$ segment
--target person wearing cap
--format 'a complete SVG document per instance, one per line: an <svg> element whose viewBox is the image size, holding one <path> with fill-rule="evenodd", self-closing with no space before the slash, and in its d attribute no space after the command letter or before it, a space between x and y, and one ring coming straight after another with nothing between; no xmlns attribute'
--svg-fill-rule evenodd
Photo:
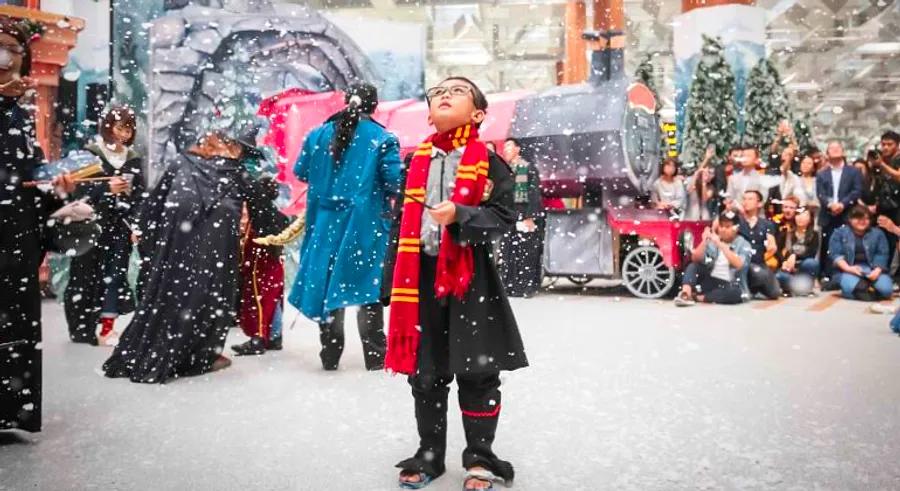
<svg viewBox="0 0 900 491"><path fill-rule="evenodd" d="M25 187L23 183L33 180L43 158L35 139L35 126L31 116L20 104L20 100L35 84L28 76L30 66L29 35L18 22L8 17L0 16L0 136L0 244L0 363L0 430L12 428L35 432L41 430L41 300L38 270L47 247L45 235L47 219L63 203L52 193L45 193L34 187ZM71 176L65 174L55 179L57 194L64 195L76 189Z"/></svg>
<svg viewBox="0 0 900 491"><path fill-rule="evenodd" d="M305 316L319 323L321 347L320 357L324 371L337 370L344 347L344 308L358 306L357 323L363 347L366 370L379 370L383 367L386 345L381 297L384 267L391 226L391 199L396 198L401 186L402 170L398 138L370 117L378 103L376 87L359 82L349 86L346 96L347 107L310 132L306 139L294 170L298 179L309 184L306 213L307 230L302 244L299 270L288 300Z"/></svg>
<svg viewBox="0 0 900 491"><path fill-rule="evenodd" d="M139 243L147 262L142 297L131 322L124 330L112 355L102 367L107 377L128 377L132 382L163 383L176 377L197 375L229 366L231 361L221 355L229 327L235 325L238 305L240 256L239 243L241 214L244 206L258 190L257 184L245 169L242 160L258 151L248 141L220 130L207 133L174 160L145 200L135 225L139 232ZM251 134L259 128L250 125Z"/></svg>
<svg viewBox="0 0 900 491"><path fill-rule="evenodd" d="M714 229L705 228L700 242L691 252L691 263L685 268L681 292L675 297L675 305L681 307L692 306L699 302L722 304L738 304L750 298L747 283L747 274L752 254L750 244L738 234L739 220L736 212L726 211L720 215L714 224Z"/></svg>

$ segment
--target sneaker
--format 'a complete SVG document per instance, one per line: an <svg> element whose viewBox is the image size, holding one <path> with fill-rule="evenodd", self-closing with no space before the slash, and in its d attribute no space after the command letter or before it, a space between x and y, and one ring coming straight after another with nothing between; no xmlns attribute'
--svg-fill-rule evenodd
<svg viewBox="0 0 900 491"><path fill-rule="evenodd" d="M894 305L889 305L878 303L873 303L868 306L868 312L873 314L894 315L898 308Z"/></svg>
<svg viewBox="0 0 900 491"><path fill-rule="evenodd" d="M696 301L691 298L687 295L682 292L677 296L675 297L674 302L675 307L688 307L696 305Z"/></svg>

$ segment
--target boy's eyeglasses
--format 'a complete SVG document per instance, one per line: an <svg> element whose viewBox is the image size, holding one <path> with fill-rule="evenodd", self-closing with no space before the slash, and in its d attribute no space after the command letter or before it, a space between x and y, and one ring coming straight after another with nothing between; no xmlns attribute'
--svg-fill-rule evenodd
<svg viewBox="0 0 900 491"><path fill-rule="evenodd" d="M425 93L427 99L430 100L434 98L442 96L449 92L453 96L465 96L472 93L472 88L466 85L455 85L448 87L440 86L429 88Z"/></svg>

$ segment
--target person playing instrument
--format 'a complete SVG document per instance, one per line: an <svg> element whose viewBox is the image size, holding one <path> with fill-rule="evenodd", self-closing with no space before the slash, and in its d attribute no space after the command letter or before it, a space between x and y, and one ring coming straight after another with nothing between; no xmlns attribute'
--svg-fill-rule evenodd
<svg viewBox="0 0 900 491"><path fill-rule="evenodd" d="M145 182L141 156L131 148L136 134L136 120L134 111L124 104L110 107L102 119L96 140L84 148L100 161L102 173L96 177L111 178L107 180L83 183L76 188L74 198L85 198L95 210L102 232L98 245L86 254L72 259L69 281L64 294L64 305L70 338L73 342L109 346L118 342L113 329L116 317L132 312L135 306L134 295L126 279L132 251L131 224L141 201L145 186ZM99 323L100 333L95 332Z"/></svg>

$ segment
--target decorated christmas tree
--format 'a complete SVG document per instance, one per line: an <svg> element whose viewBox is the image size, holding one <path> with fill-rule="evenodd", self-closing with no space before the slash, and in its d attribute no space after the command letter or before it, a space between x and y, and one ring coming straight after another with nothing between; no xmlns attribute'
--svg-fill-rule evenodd
<svg viewBox="0 0 900 491"><path fill-rule="evenodd" d="M796 137L800 152L805 153L809 152L815 145L812 129L811 117L808 113L800 117L796 118L794 125L794 133Z"/></svg>
<svg viewBox="0 0 900 491"><path fill-rule="evenodd" d="M753 145L763 151L769 147L773 141L779 123L783 120L791 120L789 100L782 84L779 73L770 60L763 58L750 72L747 85L747 95L743 112L745 123L744 142Z"/></svg>
<svg viewBox="0 0 900 491"><path fill-rule="evenodd" d="M738 110L735 99L735 79L730 66L724 57L724 48L721 40L704 36L701 58L695 70L685 111L681 158L684 165L692 168L700 163L708 146L713 145L718 156L723 158L730 148L738 142L737 124L738 120Z"/></svg>

